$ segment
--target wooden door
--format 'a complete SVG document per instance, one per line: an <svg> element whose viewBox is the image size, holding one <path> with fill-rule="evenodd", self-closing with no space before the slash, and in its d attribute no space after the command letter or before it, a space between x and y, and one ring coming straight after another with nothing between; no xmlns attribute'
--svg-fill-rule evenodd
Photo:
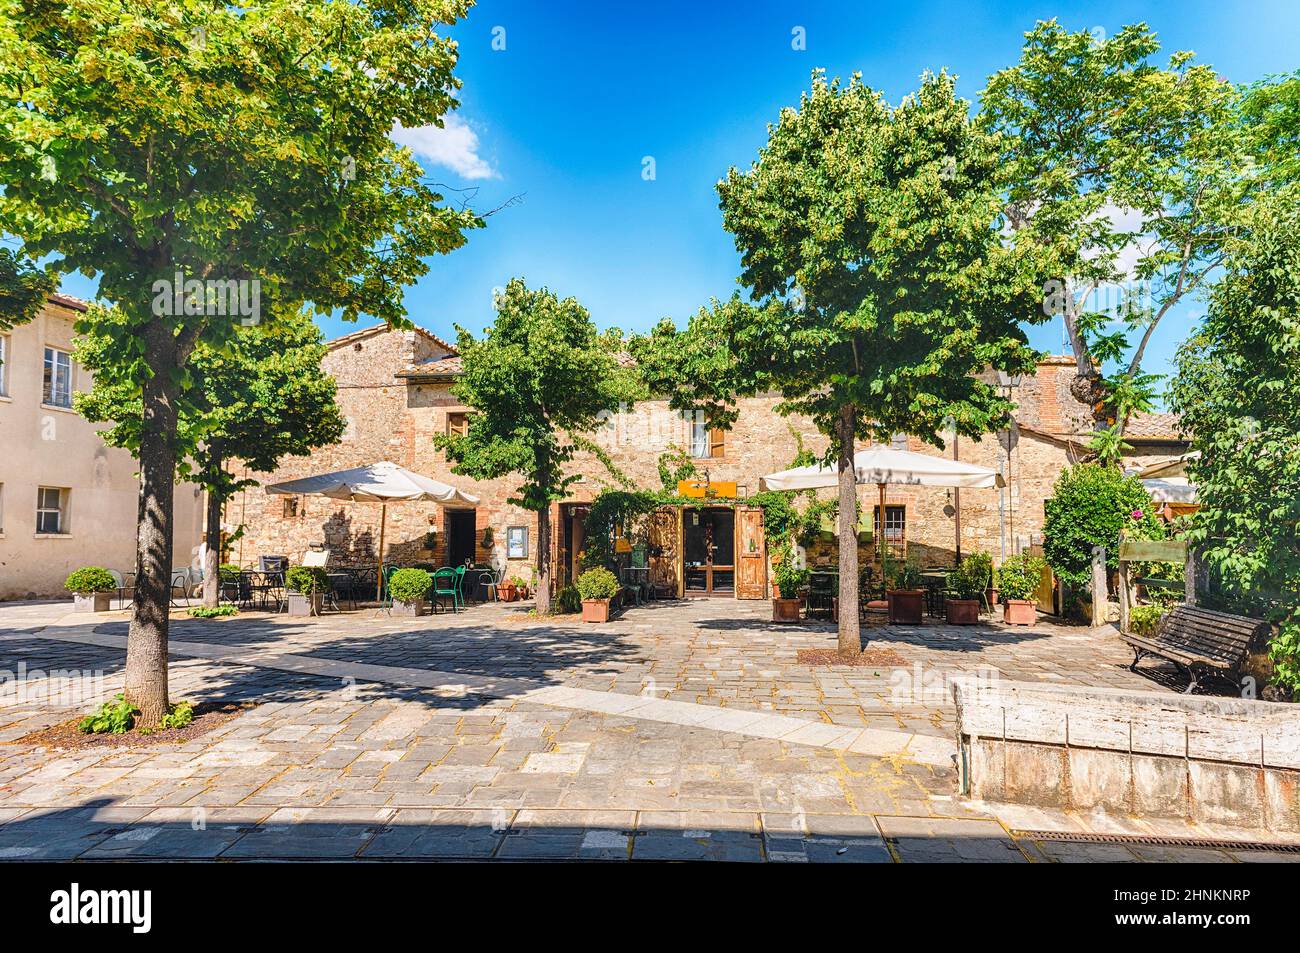
<svg viewBox="0 0 1300 953"><path fill-rule="evenodd" d="M650 582L660 594L680 597L680 575L681 541L680 509L676 507L662 507L649 515L648 558Z"/></svg>
<svg viewBox="0 0 1300 953"><path fill-rule="evenodd" d="M735 591L737 599L765 599L767 594L766 551L763 513L760 508L737 506L736 511L736 574Z"/></svg>

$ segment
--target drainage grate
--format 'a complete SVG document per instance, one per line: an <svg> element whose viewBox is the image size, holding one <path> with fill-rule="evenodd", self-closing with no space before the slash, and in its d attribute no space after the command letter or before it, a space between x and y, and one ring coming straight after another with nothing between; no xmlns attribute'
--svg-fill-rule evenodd
<svg viewBox="0 0 1300 953"><path fill-rule="evenodd" d="M1222 840L1206 838L1183 838L1167 836L1110 834L1039 830L1011 830L1013 838L1026 840L1146 846L1186 847L1238 851L1261 851L1300 854L1300 844Z"/></svg>

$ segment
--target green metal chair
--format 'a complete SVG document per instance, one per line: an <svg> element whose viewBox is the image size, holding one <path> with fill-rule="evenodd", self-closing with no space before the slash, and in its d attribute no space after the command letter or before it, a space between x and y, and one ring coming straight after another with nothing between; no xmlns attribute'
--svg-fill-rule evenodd
<svg viewBox="0 0 1300 953"><path fill-rule="evenodd" d="M393 564L384 564L381 570L382 582L379 601L376 607L376 613L385 612L391 615L393 604L390 588L391 577L400 567Z"/></svg>
<svg viewBox="0 0 1300 953"><path fill-rule="evenodd" d="M432 575L432 592L436 612L442 610L443 597L449 597L452 605L453 613L460 611L462 607L460 587L460 577L455 569L449 567L445 567L435 571Z"/></svg>
<svg viewBox="0 0 1300 953"><path fill-rule="evenodd" d="M455 567L456 577L456 585L457 593L461 606L464 607L468 604L465 593L465 581L468 568L465 564Z"/></svg>

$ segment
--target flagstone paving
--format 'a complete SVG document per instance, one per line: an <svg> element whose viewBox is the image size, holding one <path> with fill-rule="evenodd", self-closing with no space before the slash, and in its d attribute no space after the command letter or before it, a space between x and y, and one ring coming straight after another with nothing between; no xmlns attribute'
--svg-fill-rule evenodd
<svg viewBox="0 0 1300 953"><path fill-rule="evenodd" d="M535 620L515 606L480 606L460 615L399 619L364 611L304 620L252 612L225 621L174 620L170 692L174 698L258 701L254 708L193 741L145 748L57 751L15 742L32 730L70 718L120 690L126 615L71 616L65 604L0 603L0 859L216 858L445 858L880 862L942 860L1034 862L1097 858L1160 860L1167 856L1150 848L1027 840L1010 829L1088 830L1100 821L965 802L955 797L950 684L957 678L1036 680L1151 688L1153 682L1127 671L1126 649L1112 633L1044 624L1028 628L922 626L866 630L870 648L890 648L908 663L898 668L803 666L796 651L835 645L830 625L776 626L765 619L766 603L661 603L627 612L606 626ZM1279 859L1294 855L1201 850L1216 861ZM1108 821L1115 833L1171 832L1121 819Z"/></svg>

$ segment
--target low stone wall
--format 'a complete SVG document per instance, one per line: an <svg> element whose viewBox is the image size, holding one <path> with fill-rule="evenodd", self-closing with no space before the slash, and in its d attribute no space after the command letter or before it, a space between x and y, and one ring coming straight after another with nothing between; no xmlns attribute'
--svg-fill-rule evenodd
<svg viewBox="0 0 1300 953"><path fill-rule="evenodd" d="M1300 706L1234 699L1004 682L974 689L953 688L957 712L961 793L978 799L1092 812L1098 810L1131 816L1182 819L1248 829L1300 833Z"/></svg>

